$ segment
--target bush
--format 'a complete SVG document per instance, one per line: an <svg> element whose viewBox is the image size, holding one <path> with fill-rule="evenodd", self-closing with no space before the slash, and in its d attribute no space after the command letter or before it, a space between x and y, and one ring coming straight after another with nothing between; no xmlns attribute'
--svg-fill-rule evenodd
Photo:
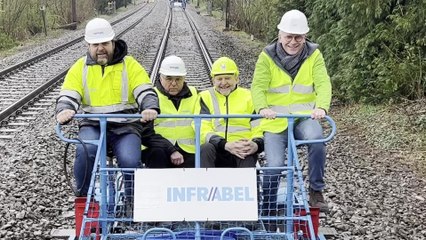
<svg viewBox="0 0 426 240"><path fill-rule="evenodd" d="M12 38L8 36L2 32L0 32L0 51L2 50L6 50L15 47L17 45Z"/></svg>
<svg viewBox="0 0 426 240"><path fill-rule="evenodd" d="M415 0L399 1L393 0L375 1L355 0L349 1L331 0L230 0L231 4L231 25L243 30L269 42L277 36L277 31L276 27L283 13L292 9L299 9L307 15L310 27L309 38L320 45L320 49L323 53L333 85L334 96L345 102L385 103L405 99L415 100L426 97L426 32L424 16L426 15L426 2L422 0Z"/></svg>

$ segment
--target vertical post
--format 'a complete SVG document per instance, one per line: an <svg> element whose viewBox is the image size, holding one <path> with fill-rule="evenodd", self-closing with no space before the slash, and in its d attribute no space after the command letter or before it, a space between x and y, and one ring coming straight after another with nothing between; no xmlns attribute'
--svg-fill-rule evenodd
<svg viewBox="0 0 426 240"><path fill-rule="evenodd" d="M200 138L201 118L196 117L192 120L194 120L195 132L195 137L196 135L195 142L196 146L201 146L200 142ZM195 168L200 168L201 163L200 156L200 147L196 147L195 156Z"/></svg>
<svg viewBox="0 0 426 240"><path fill-rule="evenodd" d="M212 15L212 0L208 0L207 3L207 15L210 16Z"/></svg>
<svg viewBox="0 0 426 240"><path fill-rule="evenodd" d="M225 17L225 29L228 30L229 30L229 8L230 4L229 0L226 0L226 4Z"/></svg>
<svg viewBox="0 0 426 240"><path fill-rule="evenodd" d="M76 0L72 0L71 6L72 8L72 21L73 23L77 22L77 18L76 5Z"/></svg>
<svg viewBox="0 0 426 240"><path fill-rule="evenodd" d="M42 6L41 4L40 10L42 15L43 25L45 36L47 36L47 32L46 21L46 17L45 15L46 7L44 3Z"/></svg>
<svg viewBox="0 0 426 240"><path fill-rule="evenodd" d="M94 8L93 7L94 16L95 16L99 15L97 13L98 3L97 5L97 0L93 0L93 4Z"/></svg>
<svg viewBox="0 0 426 240"><path fill-rule="evenodd" d="M293 212L294 208L293 207L294 180L294 170L290 170L292 171L287 171L286 180L287 180L286 189L286 208L287 206L286 216L290 218L291 219L293 216ZM292 118L287 118L288 122L288 133L287 131L288 138L287 151L288 149L287 158L287 165L290 169L292 166L295 170L294 161L294 157L295 153L293 148L293 144L295 144L294 133L293 134L294 128L294 118L290 117ZM285 223L287 233L292 233L293 231L293 221L291 220L287 220Z"/></svg>
<svg viewBox="0 0 426 240"><path fill-rule="evenodd" d="M98 158L100 162L100 167L99 171L100 179L100 189L105 190L107 189L107 182L106 171L104 170L107 166L106 165L107 148L106 141L106 130L107 122L105 117L99 119L100 121L100 136L99 140L102 142L100 147L98 141L98 148L95 159ZM107 216L107 191L101 191L101 198L100 207L101 205L100 213L100 217L104 220ZM106 232L107 226L107 221L101 221L102 233L102 239L106 239L107 231ZM92 178L96 176L94 169L92 173ZM89 187L89 195L90 193L90 185ZM96 159L94 163L97 163Z"/></svg>
<svg viewBox="0 0 426 240"><path fill-rule="evenodd" d="M197 3L196 8L199 8L199 0L197 0Z"/></svg>

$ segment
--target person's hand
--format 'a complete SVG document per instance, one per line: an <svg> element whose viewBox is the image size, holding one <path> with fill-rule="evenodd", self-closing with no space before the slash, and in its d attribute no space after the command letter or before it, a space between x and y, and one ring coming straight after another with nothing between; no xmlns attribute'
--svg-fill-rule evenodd
<svg viewBox="0 0 426 240"><path fill-rule="evenodd" d="M177 151L176 151L172 153L170 157L171 161L174 165L180 165L184 163L184 158L182 154Z"/></svg>
<svg viewBox="0 0 426 240"><path fill-rule="evenodd" d="M244 159L244 156L242 154L242 149L243 147L237 142L227 142L225 145L225 150L236 156L241 159Z"/></svg>
<svg viewBox="0 0 426 240"><path fill-rule="evenodd" d="M141 122L144 123L151 121L156 119L158 114L156 110L152 109L146 109L142 111L141 116L142 114Z"/></svg>
<svg viewBox="0 0 426 240"><path fill-rule="evenodd" d="M242 153L243 156L246 157L253 154L257 152L258 148L258 145L254 142L250 140L244 139L240 140L240 141L243 146Z"/></svg>
<svg viewBox="0 0 426 240"><path fill-rule="evenodd" d="M68 122L74 117L75 113L75 111L74 110L66 109L57 114L56 119L58 123L63 124Z"/></svg>
<svg viewBox="0 0 426 240"><path fill-rule="evenodd" d="M324 118L326 115L326 114L325 110L320 108L316 108L316 110L315 108L311 114L311 118L317 120Z"/></svg>
<svg viewBox="0 0 426 240"><path fill-rule="evenodd" d="M264 108L260 110L259 114L263 117L269 119L275 119L277 114L276 112L268 108Z"/></svg>

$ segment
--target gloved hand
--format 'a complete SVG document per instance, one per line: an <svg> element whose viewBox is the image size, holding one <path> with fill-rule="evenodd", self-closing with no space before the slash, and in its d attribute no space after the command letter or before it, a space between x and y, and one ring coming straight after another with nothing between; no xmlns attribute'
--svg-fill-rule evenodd
<svg viewBox="0 0 426 240"><path fill-rule="evenodd" d="M71 121L75 114L75 112L74 110L66 109L57 114L56 118L58 123L62 124L69 123L67 122Z"/></svg>

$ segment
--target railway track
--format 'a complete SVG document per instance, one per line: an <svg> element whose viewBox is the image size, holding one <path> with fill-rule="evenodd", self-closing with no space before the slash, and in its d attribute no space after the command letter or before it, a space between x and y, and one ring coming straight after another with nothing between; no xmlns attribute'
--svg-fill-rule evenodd
<svg viewBox="0 0 426 240"><path fill-rule="evenodd" d="M159 48L156 50L157 54L150 70L151 81L155 84L158 79L158 71L161 61L164 57L172 54L180 57L184 60L188 74L186 77L186 82L190 85L195 87L199 90L203 90L211 86L211 83L209 75L212 63L212 58L198 30L194 21L188 13L180 8L170 8L164 33Z"/></svg>
<svg viewBox="0 0 426 240"><path fill-rule="evenodd" d="M59 89L59 85L62 81L69 67L86 51L87 45L84 41L83 36L72 40L60 46L19 63L5 69L0 72L0 92L2 97L0 99L0 140L11 140L21 127L29 126L31 120L43 109L39 106L49 106L54 104ZM122 36L139 24L151 13L156 6L157 2L149 4L145 4L121 18L113 22L114 27L118 38Z"/></svg>
<svg viewBox="0 0 426 240"><path fill-rule="evenodd" d="M86 45L81 36L56 48L10 67L0 72L0 91L2 95L0 102L0 140L11 140L17 132L29 125L44 108L54 104L59 91L59 87L70 65L86 51ZM211 55L207 50L194 21L188 13L180 8L169 8L167 19L161 42L158 48L149 49L147 56L156 56L152 58L148 57L144 61L149 63L147 69L154 84L158 76L158 71L161 61L166 55L173 54L180 56L187 65L188 71L187 82L199 90L203 90L211 86L209 72L212 62ZM117 38L121 37L134 28L152 12L157 4L146 4L115 22L115 28L119 28L117 32ZM116 25L131 18L131 24L127 23L124 27ZM141 15L135 19L135 15Z"/></svg>

